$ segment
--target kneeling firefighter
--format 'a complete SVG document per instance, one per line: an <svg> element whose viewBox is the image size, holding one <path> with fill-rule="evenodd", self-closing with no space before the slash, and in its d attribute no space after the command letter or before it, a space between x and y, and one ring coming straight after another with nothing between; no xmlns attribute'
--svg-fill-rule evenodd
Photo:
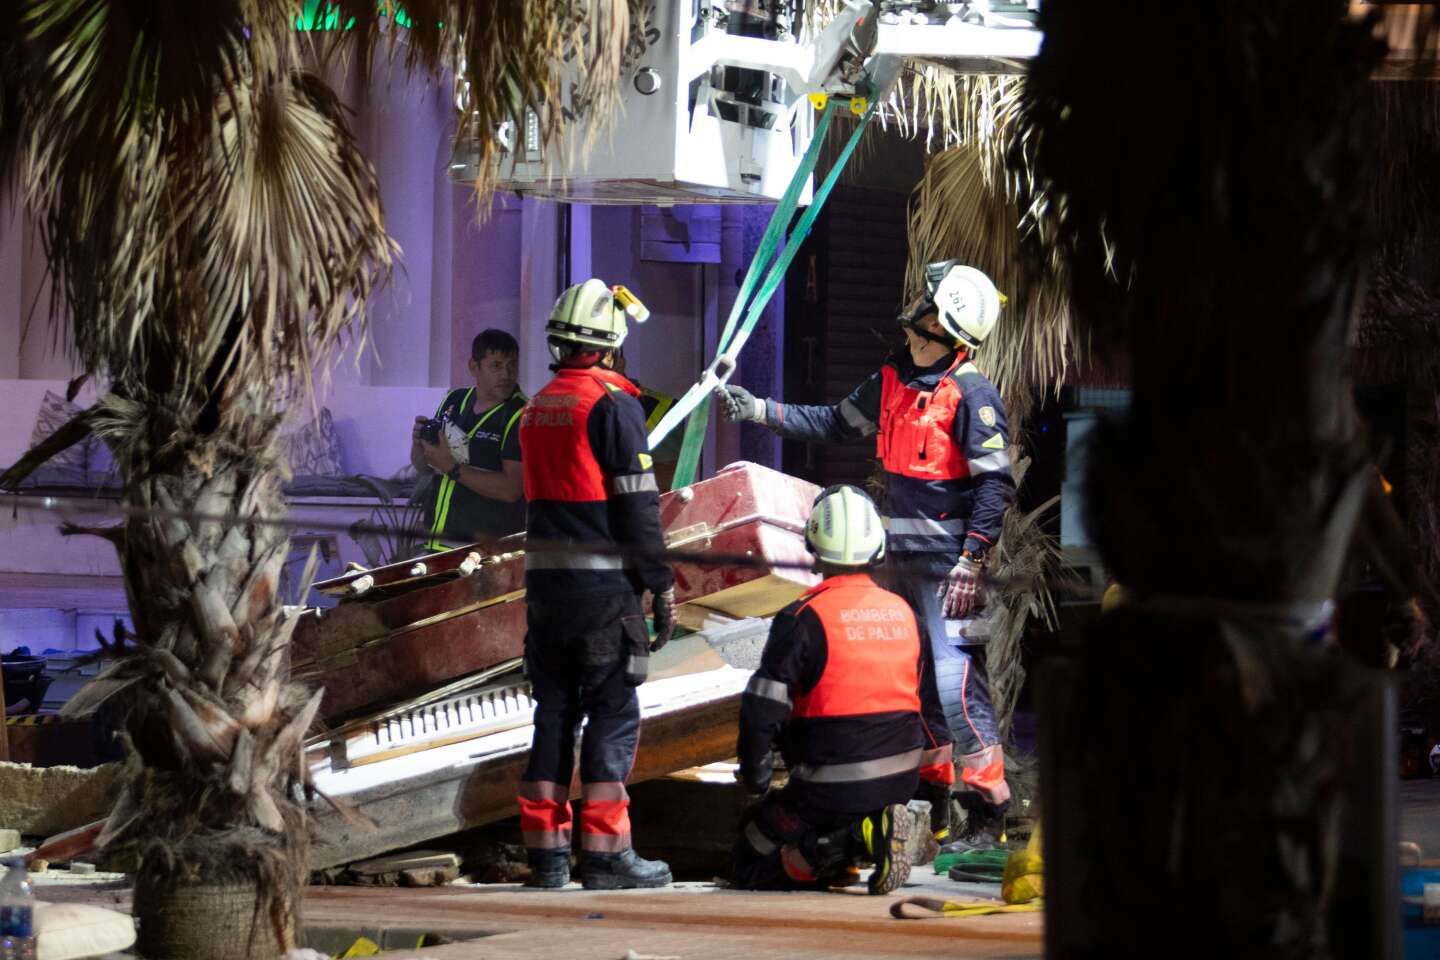
<svg viewBox="0 0 1440 960"><path fill-rule="evenodd" d="M940 702L924 711L933 736L952 738L960 756L958 798L968 813L964 836L950 838L948 790L943 776L925 775L935 837L954 849L992 845L999 836L1010 794L983 658L983 648L966 637L967 621L985 602L980 587L987 552L999 537L1004 514L1016 493L1010 470L1006 416L997 390L969 358L993 330L1003 299L984 273L953 260L927 266L925 291L899 318L907 343L836 406L805 406L758 399L739 386L727 386L721 397L729 419L759 423L787 438L810 443L830 443L874 434L886 481L882 502L893 572L881 582L906 598L923 627L934 662Z"/></svg>
<svg viewBox="0 0 1440 960"><path fill-rule="evenodd" d="M935 688L913 612L903 598L876 585L869 572L885 558L885 537L879 514L867 496L851 485L829 487L817 499L806 527L806 541L825 580L775 617L759 667L742 697L738 747L741 778L752 797L735 849L735 885L753 889L830 886L845 883L855 862L873 863L868 889L875 894L890 893L906 880L911 866L905 849L911 826L905 804L916 790L922 757L936 746L921 716L921 687ZM778 743L790 777L783 790L770 791L774 747Z"/></svg>
<svg viewBox="0 0 1440 960"><path fill-rule="evenodd" d="M525 660L535 706L533 747L519 790L521 824L535 887L563 887L570 879L571 818L569 796L578 726L586 720L581 748L580 879L587 889L610 889L663 886L672 880L668 864L642 859L632 850L626 783L635 758L641 718L635 688L646 678L648 654L666 645L674 630L673 574L660 558L663 548L656 485L637 388L611 367L627 332L626 315L642 321L646 312L627 290L592 279L567 289L556 303L546 328L556 376L527 405L519 428L528 512L525 580L528 606ZM651 592L655 638L651 642L640 604L643 592ZM619 557L618 547L631 547L634 558Z"/></svg>

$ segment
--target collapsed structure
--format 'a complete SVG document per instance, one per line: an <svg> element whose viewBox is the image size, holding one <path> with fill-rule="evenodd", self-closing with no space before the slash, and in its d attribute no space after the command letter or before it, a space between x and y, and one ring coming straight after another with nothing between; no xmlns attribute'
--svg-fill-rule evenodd
<svg viewBox="0 0 1440 960"><path fill-rule="evenodd" d="M531 703L521 663L525 626L523 575L524 536L508 537L487 553L465 547L319 583L315 589L341 600L335 608L309 610L295 630L293 670L326 690L320 713L329 729L311 738L306 753L317 788L340 803L317 813L313 858L316 869L350 862L506 818L515 812L515 788L531 739ZM758 465L740 463L690 487L661 496L661 514L667 548L683 559L674 563L679 622L691 631L654 657L649 681L639 688L644 731L632 783L734 756L739 697L755 665L772 616L817 581L804 542L804 524L818 487Z"/></svg>

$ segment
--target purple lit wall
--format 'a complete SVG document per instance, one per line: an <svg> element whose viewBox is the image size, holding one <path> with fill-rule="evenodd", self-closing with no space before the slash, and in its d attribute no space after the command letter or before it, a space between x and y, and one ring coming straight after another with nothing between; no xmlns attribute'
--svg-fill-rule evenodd
<svg viewBox="0 0 1440 960"><path fill-rule="evenodd" d="M392 279L371 298L367 349L347 351L331 365L332 388L322 399L334 414L349 471L389 475L408 462L408 417L429 411L446 388L465 383L470 340L484 327L505 328L522 343L522 387L533 392L549 377L542 329L568 261L571 282L593 275L634 288L656 316L636 332L627 351L635 374L655 388L681 394L713 355L715 340L768 217L770 207L714 207L696 216L722 225L719 247L709 261L669 262L652 251L641 254L639 207L574 208L569 218L569 244L563 252L563 206L509 195L495 198L484 224L478 223L472 190L447 178L453 118L448 85L421 82L402 71L379 70L369 79L337 69L327 77L354 112L351 122L356 139L377 169L388 229L403 251ZM44 259L24 217L0 221L0 395L7 380L64 381L76 374L72 361L55 344L48 309ZM780 393L783 294L778 292L743 354L739 380L761 393ZM778 444L760 431L714 425L705 470L741 457L777 464ZM29 425L0 438L0 460L13 459ZM33 304L36 314L28 332L25 322Z"/></svg>

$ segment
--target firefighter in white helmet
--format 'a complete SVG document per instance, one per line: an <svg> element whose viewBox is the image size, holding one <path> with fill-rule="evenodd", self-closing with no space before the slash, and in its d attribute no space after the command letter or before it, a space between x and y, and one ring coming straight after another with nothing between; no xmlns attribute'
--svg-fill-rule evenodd
<svg viewBox="0 0 1440 960"><path fill-rule="evenodd" d="M959 758L958 799L968 812L965 836L949 837L948 796L956 771L939 769L937 756L922 774L936 815L931 825L938 839L959 848L990 845L998 838L1009 797L1000 742L980 648L966 637L968 621L983 604L980 576L1015 492L1010 469L1007 421L998 391L973 362L972 353L993 331L1004 299L983 272L952 260L927 266L924 290L899 317L906 343L875 373L835 406L805 406L758 399L739 386L727 386L722 397L729 418L763 424L788 439L824 444L874 434L886 479L882 507L893 565L906 570L886 583L907 599L922 624L935 665L940 703L926 704L925 715L934 737L953 737Z"/></svg>
<svg viewBox="0 0 1440 960"><path fill-rule="evenodd" d="M821 887L847 882L849 868L858 861L875 865L868 884L872 893L888 893L905 882L910 865L904 851L910 828L905 803L915 794L923 755L938 745L921 717L922 686L935 687L914 614L904 599L878 586L871 574L886 556L885 535L879 513L864 492L843 484L825 490L814 503L805 538L824 580L775 617L760 663L742 699L738 747L741 778L753 800L742 823L735 854L734 882L745 888ZM782 753L790 778L783 790L769 791L775 746Z"/></svg>
<svg viewBox="0 0 1440 960"><path fill-rule="evenodd" d="M663 550L656 485L637 388L613 369L615 353L625 341L628 319L643 321L648 313L627 290L590 279L563 292L546 326L556 377L529 401L519 427L528 511L525 561L528 616L525 657L535 705L533 748L519 790L521 825L532 871L531 885L556 888L569 881L572 818L569 800L577 730L586 719L579 763L584 804L580 819L581 883L591 890L662 886L672 879L666 863L639 858L632 849L626 780L635 758L641 719L635 689L646 677L649 654L665 645L674 629L673 573L659 557ZM655 636L652 642L642 612L642 594L650 592Z"/></svg>

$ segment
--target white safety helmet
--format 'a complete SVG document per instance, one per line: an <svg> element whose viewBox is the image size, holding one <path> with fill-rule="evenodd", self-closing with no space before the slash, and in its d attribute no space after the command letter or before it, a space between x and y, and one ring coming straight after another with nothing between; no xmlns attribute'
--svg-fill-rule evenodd
<svg viewBox="0 0 1440 960"><path fill-rule="evenodd" d="M926 269L927 291L936 308L940 324L947 334L972 349L976 348L992 333L1005 298L986 275L978 269L952 260L931 264Z"/></svg>
<svg viewBox="0 0 1440 960"><path fill-rule="evenodd" d="M830 565L849 567L867 567L883 559L885 551L885 533L881 519L871 499L857 487L850 485L836 485L825 489L815 500L806 528L806 543L816 559Z"/></svg>
<svg viewBox="0 0 1440 960"><path fill-rule="evenodd" d="M627 336L627 317L643 323L649 313L632 294L622 286L611 288L601 280L592 278L565 290L557 300L551 312L546 328L548 339L603 350L620 348Z"/></svg>

